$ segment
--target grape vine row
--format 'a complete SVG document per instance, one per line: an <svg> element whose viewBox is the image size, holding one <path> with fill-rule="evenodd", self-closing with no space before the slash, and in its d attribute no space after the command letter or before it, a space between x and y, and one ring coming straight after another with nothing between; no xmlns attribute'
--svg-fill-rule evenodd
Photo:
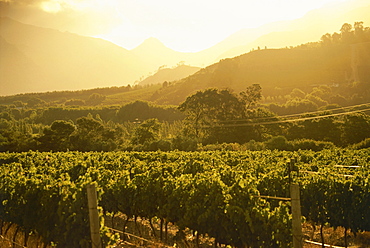
<svg viewBox="0 0 370 248"><path fill-rule="evenodd" d="M334 227L341 226L353 232L364 230L370 231L370 192L369 173L370 149L357 150L333 149L319 152L305 151L290 152L282 151L254 151L234 152L230 151L200 152L46 152L0 153L0 220L17 224L27 233L36 232L41 235L46 243L53 243L60 247L90 247L89 226L86 193L86 185L96 181L98 185L98 195L100 208L100 216L103 224L103 213L122 213L130 217L138 217L150 219L155 217L176 224L180 230L190 229L215 238L218 243L232 245L236 247L290 247L292 243L290 202L254 197L258 195L289 197L289 184L292 182L300 184L302 213L306 221L318 224L328 223ZM105 247L113 244L117 238L102 224L101 233ZM295 158L295 165L297 169L290 173L290 158ZM355 165L359 167L338 167L337 165Z"/></svg>

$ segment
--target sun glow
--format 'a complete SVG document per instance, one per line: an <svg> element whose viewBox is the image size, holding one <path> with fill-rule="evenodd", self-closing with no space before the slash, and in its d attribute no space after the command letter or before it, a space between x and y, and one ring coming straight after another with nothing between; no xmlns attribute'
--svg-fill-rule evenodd
<svg viewBox="0 0 370 248"><path fill-rule="evenodd" d="M13 9L8 13L15 15L9 17L35 25L106 39L128 49L132 49L149 37L159 38L167 46L177 51L196 52L212 46L223 40L237 31L248 28L256 28L269 23L300 18L311 10L322 7L324 4L343 2L343 0L233 0L226 1L200 0L158 0L154 1L144 0L130 0L126 1L110 0L24 0L18 1L0 0L1 3L18 8L18 13ZM35 10L34 6L38 6L40 13ZM25 13L28 7L30 11Z"/></svg>
<svg viewBox="0 0 370 248"><path fill-rule="evenodd" d="M44 2L40 3L40 8L46 12L53 13L57 13L62 10L62 7L60 2L56 1L46 1L48 2Z"/></svg>
<svg viewBox="0 0 370 248"><path fill-rule="evenodd" d="M141 0L126 4L116 3L118 7L111 14L117 17L119 21L109 30L96 36L109 40L126 48L130 49L138 45L145 39L149 37L156 37L169 47L177 51L195 52L209 47L221 41L232 34L244 28L256 28L265 24L282 20L290 20L301 17L311 10L320 7L327 3L339 0L309 1L296 1L292 0L274 1L270 0L250 1L242 1L232 0L227 3L218 1L201 1L197 0L181 1L158 0L154 2Z"/></svg>

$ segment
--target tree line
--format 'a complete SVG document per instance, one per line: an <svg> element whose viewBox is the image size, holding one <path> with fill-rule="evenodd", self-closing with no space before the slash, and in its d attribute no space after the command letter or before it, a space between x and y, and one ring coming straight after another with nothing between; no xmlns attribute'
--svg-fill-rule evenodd
<svg viewBox="0 0 370 248"><path fill-rule="evenodd" d="M339 146L343 147L360 143L359 147L368 146L370 135L370 118L365 110L358 113L359 108L370 108L365 104L359 105L355 112L343 115L325 116L342 110L336 105L314 112L297 115L303 120L291 122L281 122L285 116L275 114L283 106L274 104L266 105L260 103L262 98L262 89L258 83L249 86L243 91L236 93L229 89L219 89L211 88L199 91L188 97L180 106L158 106L146 102L138 101L122 106L111 106L83 108L79 107L63 107L33 108L22 105L18 102L8 106L2 105L0 115L0 151L13 151L17 152L30 150L49 151L65 151L69 150L88 151L141 150L149 151L158 150L167 151L176 149L185 151L211 149L249 149L253 150L270 149L292 150L305 149L318 150L334 146ZM322 88L317 88L315 99L319 99L319 93L325 95ZM295 97L295 102L303 102L308 99ZM295 95L305 94L295 89ZM321 115L323 118L306 118ZM226 146L221 144L235 144L230 146ZM309 110L304 108L303 113ZM347 112L352 109L347 107Z"/></svg>
<svg viewBox="0 0 370 248"><path fill-rule="evenodd" d="M344 23L341 28L339 33L335 32L332 34L328 33L322 36L321 39L321 44L325 46L327 46L335 44L352 44L365 42L369 42L370 40L370 27L364 27L364 23L362 21L358 22L355 22L353 26L352 25L348 23Z"/></svg>

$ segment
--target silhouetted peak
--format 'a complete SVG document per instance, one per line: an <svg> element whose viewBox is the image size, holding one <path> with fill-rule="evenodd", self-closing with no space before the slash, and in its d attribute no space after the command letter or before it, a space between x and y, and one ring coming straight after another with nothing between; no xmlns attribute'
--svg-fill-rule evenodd
<svg viewBox="0 0 370 248"><path fill-rule="evenodd" d="M135 51L144 51L157 50L162 49L171 50L165 46L159 39L152 37L149 38L143 41L140 45L133 49Z"/></svg>

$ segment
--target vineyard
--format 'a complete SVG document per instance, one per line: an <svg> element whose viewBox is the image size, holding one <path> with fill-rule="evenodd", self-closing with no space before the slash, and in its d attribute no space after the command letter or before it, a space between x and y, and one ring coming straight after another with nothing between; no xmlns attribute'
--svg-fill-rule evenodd
<svg viewBox="0 0 370 248"><path fill-rule="evenodd" d="M24 246L27 246L27 236L31 233L37 233L42 237L45 244L52 244L58 247L91 247L86 187L93 182L97 184L101 224L100 233L105 247L113 246L120 237L104 225L104 216L122 214L131 219L159 220L164 225L171 223L178 227L177 239L180 240L185 230L191 230L197 236L208 236L214 238L216 244L224 244L236 247L292 247L291 202L260 196L290 197L289 188L292 183L299 184L303 221L318 226L344 227L345 235L350 232L370 231L370 149L355 150L343 149L334 149L317 152L309 151L288 152L284 151L247 151L179 152L42 152L0 153L0 230L5 231L4 223L14 223L25 233Z"/></svg>

